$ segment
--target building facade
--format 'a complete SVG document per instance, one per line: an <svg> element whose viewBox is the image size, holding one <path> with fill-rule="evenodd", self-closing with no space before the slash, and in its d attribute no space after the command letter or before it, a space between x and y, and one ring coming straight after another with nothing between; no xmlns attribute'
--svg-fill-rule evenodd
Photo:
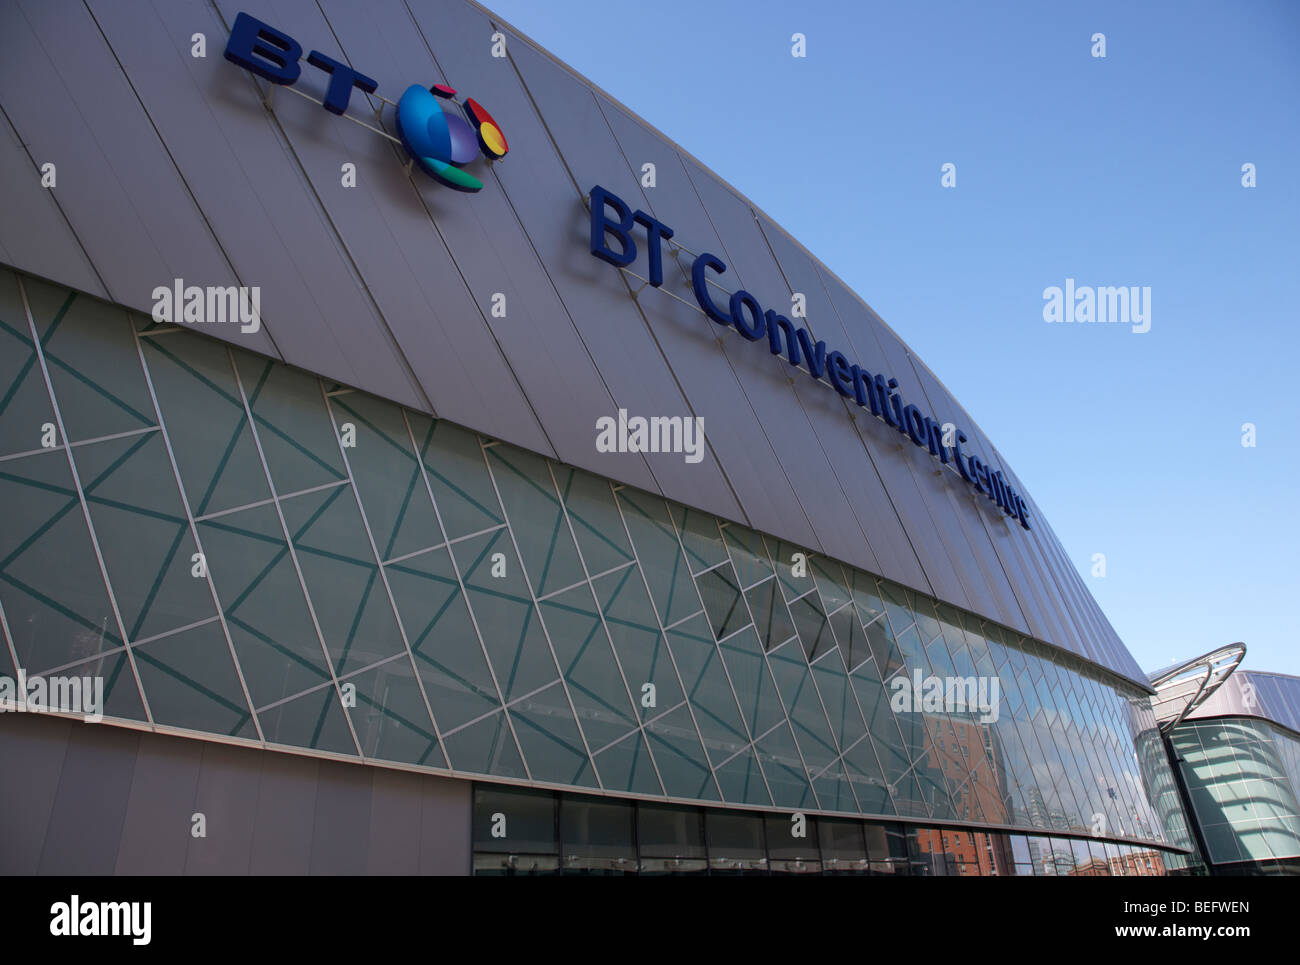
<svg viewBox="0 0 1300 965"><path fill-rule="evenodd" d="M1300 874L1300 678L1244 669L1233 674L1218 689L1167 732L1169 752L1186 792L1187 812L1194 825L1204 858L1213 874L1248 875Z"/></svg>
<svg viewBox="0 0 1300 965"><path fill-rule="evenodd" d="M1090 595L1024 485L938 379L864 302L778 226L672 142L477 5L462 1L90 3L0 6L0 345L0 668L29 712L72 680L100 698L96 714L0 714L0 747L32 776L0 791L0 861L7 872L200 872L1169 874L1200 863L1153 712L1153 690Z"/></svg>

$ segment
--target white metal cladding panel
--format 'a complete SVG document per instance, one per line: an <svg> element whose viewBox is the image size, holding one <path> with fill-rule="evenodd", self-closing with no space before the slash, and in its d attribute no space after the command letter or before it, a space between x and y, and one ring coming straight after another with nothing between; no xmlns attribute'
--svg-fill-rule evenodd
<svg viewBox="0 0 1300 965"><path fill-rule="evenodd" d="M497 234L512 233L521 222L527 231L520 239L530 251L503 251L505 264L513 268L512 258L531 263L526 274L519 277L513 304L532 312L533 333L511 327L510 332L528 340L529 351L520 358L511 357L516 369L533 369L533 381L524 386L562 460L654 491L658 487L644 457L636 454L599 454L594 449L595 419L616 411L615 394L590 347L583 342L564 296L573 294L556 276L557 221L563 224L569 246L585 251L582 229L583 207L550 138L509 60L490 57L491 24L478 9L465 4L410 2L409 7L419 29L451 83L485 105L504 124L511 154L491 172L509 211L493 217L482 208L489 244L497 245ZM489 183L467 206L480 211L479 202L493 185ZM462 251L454 242L451 247L460 264ZM482 272L478 272L489 285L492 272ZM474 426L491 434L491 424Z"/></svg>
<svg viewBox="0 0 1300 965"><path fill-rule="evenodd" d="M0 255L7 263L34 274L64 277L74 287L101 297L108 296L50 190L29 190L39 183L38 165L44 162L33 159L8 120L0 116L0 184L12 185L18 189L7 191L4 196L5 207L0 218Z"/></svg>
<svg viewBox="0 0 1300 965"><path fill-rule="evenodd" d="M1054 613L1060 604L1059 594L1050 578L1027 563L1026 533L1017 521L1006 516L996 507L957 476L952 492L953 502L964 507L963 517L975 518L982 527L988 540L987 549L992 552L1002 568L1002 579L993 583L994 590L1002 593L1002 610L1014 607L1024 630L1039 639L1058 639L1063 631L1062 625L1055 621ZM971 430L969 417L923 365L909 363L910 369L925 390L925 397L933 417L942 423L950 422L964 429L972 437L962 450L977 453L983 460L990 457ZM1002 460L989 460L998 467L1003 468Z"/></svg>
<svg viewBox="0 0 1300 965"><path fill-rule="evenodd" d="M56 165L57 183L54 193L113 300L147 310L152 306L152 289L177 277L211 277L211 284L233 284L233 277L155 131L84 5L68 3L7 3L0 6L0 36L4 47L0 59L0 105L37 165L48 160ZM274 352L264 335L248 342L257 351Z"/></svg>
<svg viewBox="0 0 1300 965"><path fill-rule="evenodd" d="M384 394L423 407L427 405L390 341L374 337L374 314L304 176L277 129L276 120L261 108L256 85L246 73L235 80L217 50L205 58L188 57L191 34L201 30L218 46L226 30L216 11L208 4L162 5L158 8L102 2L92 8L114 52L141 97L172 158L183 171L206 220L236 272L237 284L261 287L263 324L285 361L349 384L392 383ZM228 326L211 326L209 334L252 348L249 337ZM148 312L150 306L143 298L126 298L122 303ZM190 275L187 284L220 284Z"/></svg>
<svg viewBox="0 0 1300 965"><path fill-rule="evenodd" d="M841 541L845 519L853 518L849 505L793 387L792 375L803 378L766 353L765 341L751 343L734 334L725 338L723 347L793 487L796 498L812 528L812 541L804 541L806 546L839 555L828 549ZM744 287L757 295L779 277L775 265L757 229L750 208L713 176L688 160L685 168L718 233L722 248L714 251L729 267L717 281L731 292ZM774 305L770 298L767 306L785 310L789 292Z"/></svg>
<svg viewBox="0 0 1300 965"><path fill-rule="evenodd" d="M927 450L922 451L886 424L867 414L858 425L871 453L879 455L876 462L894 508L936 595L957 605L978 611L958 574L958 568L966 565L962 556L945 543L945 528L950 525L950 510L931 506L933 494L927 492L922 481L937 468ZM826 277L826 288L861 362L874 373L897 375L871 330L875 323L868 312L846 287L832 277ZM898 375L904 398L908 396L907 383Z"/></svg>
<svg viewBox="0 0 1300 965"><path fill-rule="evenodd" d="M543 55L521 43L514 46L513 61L565 164L562 180L554 185L555 200L542 190L532 170L514 164L508 180L503 165L502 178L529 228L531 237L618 407L626 408L631 416L704 416L706 430L718 421L690 406L626 285L610 271L610 266L591 257L584 243L590 225L582 199L598 177L610 177L610 187L631 202L638 200L637 184L589 88ZM698 463L687 463L679 453L652 453L646 457L661 492L695 492L702 505L715 507L734 519L739 509L711 452ZM661 297L659 292L646 292L646 299Z"/></svg>
<svg viewBox="0 0 1300 965"><path fill-rule="evenodd" d="M600 182L670 225L690 250L713 250L731 266L721 284L749 288L765 306L786 312L791 289L809 295L809 329L865 367L897 377L908 400L965 428L976 451L1030 495L956 403L866 306L745 201L648 127L507 30L511 59L490 57L490 36L499 27L482 8L457 0L378 0L362 9L344 0L218 0L158 5L89 0L89 4L5 5L0 51L0 101L15 129L0 151L2 209L24 218L22 229L0 224L4 258L19 267L147 312L159 279L262 286L264 326L258 342L218 325L211 334L627 483L655 491L871 570L1093 659L1136 680L1144 679L1042 519L1026 534L966 492L969 487L891 429L779 361L660 291L634 297L621 274L589 256L583 193ZM374 77L390 99L411 83L446 82L481 101L501 120L512 149L504 163L475 166L486 187L469 197L407 174L392 144L283 91L267 113L258 96L266 87L219 55L234 13L242 9ZM703 416L712 453L697 467L673 458L595 453L594 419L622 407L655 415ZM71 27L73 66L49 60L37 34ZM60 159L59 188L49 193L23 172L47 155ZM665 261L665 288L691 302L685 258ZM658 186L642 192L637 180L643 162L656 162ZM339 164L358 163L358 188L341 189ZM194 31L208 35L208 57L188 56ZM323 80L305 67L301 87L320 94ZM491 317L491 296L507 295L507 317Z"/></svg>
<svg viewBox="0 0 1300 965"><path fill-rule="evenodd" d="M696 412L713 413L713 422L706 416L706 434L738 500L745 521L757 529L784 535L795 541L811 539L811 529L795 497L794 490L746 394L740 374L732 369L722 346L722 330L699 312L689 289L690 256L682 255L679 260L665 259L665 290L645 293L638 301L656 338L671 361L676 377ZM604 113L626 157L636 167L648 160L657 165L657 187L643 209L675 230L684 242L690 237L692 251L715 250L721 247L675 150L617 107L603 100ZM727 430L709 431L715 423ZM670 292L688 303L668 297Z"/></svg>
<svg viewBox="0 0 1300 965"><path fill-rule="evenodd" d="M1294 676L1260 671L1239 671L1235 673L1200 706L1189 715L1189 720L1226 716L1250 716L1264 718L1300 733L1300 678Z"/></svg>

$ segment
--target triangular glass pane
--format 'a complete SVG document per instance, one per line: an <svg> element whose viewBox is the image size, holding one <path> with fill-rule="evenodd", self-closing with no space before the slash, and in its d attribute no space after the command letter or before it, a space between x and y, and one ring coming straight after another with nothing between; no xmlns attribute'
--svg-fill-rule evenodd
<svg viewBox="0 0 1300 965"><path fill-rule="evenodd" d="M755 742L760 762L767 777L775 805L779 807L798 808L818 806L788 725L783 723Z"/></svg>
<svg viewBox="0 0 1300 965"><path fill-rule="evenodd" d="M225 346L206 339L172 335L141 339L142 348L192 514L198 517L269 499L270 491Z"/></svg>
<svg viewBox="0 0 1300 965"><path fill-rule="evenodd" d="M387 576L415 662L440 730L447 732L502 706L446 549L438 548L385 567Z"/></svg>
<svg viewBox="0 0 1300 965"><path fill-rule="evenodd" d="M670 796L716 801L719 797L694 725L686 706L682 705L644 725L666 793Z"/></svg>
<svg viewBox="0 0 1300 965"><path fill-rule="evenodd" d="M594 760L604 789L610 791L654 795L660 795L664 793L656 774L648 747L640 730L636 730L624 738L596 754Z"/></svg>
<svg viewBox="0 0 1300 965"><path fill-rule="evenodd" d="M750 741L724 668L722 658L710 633L705 616L700 614L666 632L669 645L683 679L696 722L710 759L715 764L729 757Z"/></svg>
<svg viewBox="0 0 1300 965"><path fill-rule="evenodd" d="M330 679L321 645L307 609L300 582L282 534L279 518L273 506L261 506L200 523L198 527L208 566L255 706L259 708L315 686Z"/></svg>
<svg viewBox="0 0 1300 965"><path fill-rule="evenodd" d="M431 767L445 767L445 761L409 657L405 654L341 681L346 693L349 686L355 687L354 702L348 702L347 709L363 753L367 758Z"/></svg>
<svg viewBox="0 0 1300 965"><path fill-rule="evenodd" d="M498 444L486 450L491 471L502 499L510 526L523 558L533 590L539 597L571 585L584 578L583 569L563 510L545 459L503 444Z"/></svg>
<svg viewBox="0 0 1300 965"><path fill-rule="evenodd" d="M282 496L347 478L339 446L319 381L313 375L234 349L237 367L265 459L278 494Z"/></svg>
<svg viewBox="0 0 1300 965"><path fill-rule="evenodd" d="M558 672L507 530L500 529L452 544L452 551L468 593L470 607L489 654L497 682L507 701L532 692L558 679Z"/></svg>
<svg viewBox="0 0 1300 965"><path fill-rule="evenodd" d="M757 806L771 806L772 800L752 746L746 748L716 769L716 775L724 800L731 804L741 804Z"/></svg>
<svg viewBox="0 0 1300 965"><path fill-rule="evenodd" d="M748 610L730 566L724 564L695 578L716 639L723 639L751 622Z"/></svg>
<svg viewBox="0 0 1300 965"><path fill-rule="evenodd" d="M297 553L298 563L337 674L343 675L405 651L380 570L364 529L351 487L340 486L281 501L281 508Z"/></svg>
<svg viewBox="0 0 1300 965"><path fill-rule="evenodd" d="M351 423L356 444L347 451L348 462L380 558L387 561L443 542L436 515L409 437L402 408L360 392L350 392L328 400L339 428Z"/></svg>
<svg viewBox="0 0 1300 965"><path fill-rule="evenodd" d="M268 742L351 755L357 752L336 689L330 684L270 708L258 709L258 716L265 738Z"/></svg>
<svg viewBox="0 0 1300 965"><path fill-rule="evenodd" d="M502 524L504 520L487 468L477 435L445 421L437 421L408 410L407 415L443 525L450 540Z"/></svg>
<svg viewBox="0 0 1300 965"><path fill-rule="evenodd" d="M598 786L583 741L575 722L562 685L557 685L524 698L508 707L522 751L533 780L592 787Z"/></svg>
<svg viewBox="0 0 1300 965"><path fill-rule="evenodd" d="M216 615L207 580L193 577L195 545L160 433L151 433L78 446L74 453L99 544L122 619L132 640L150 637Z"/></svg>
<svg viewBox="0 0 1300 965"><path fill-rule="evenodd" d="M443 745L450 767L459 771L507 778L524 779L528 777L504 712L501 711L452 733L443 732Z"/></svg>
<svg viewBox="0 0 1300 965"><path fill-rule="evenodd" d="M701 605L690 577L689 567L683 555L665 503L661 498L624 488L618 492L617 497L657 611L664 625L670 625L698 611Z"/></svg>
<svg viewBox="0 0 1300 965"><path fill-rule="evenodd" d="M640 696L646 683L654 684L656 697L653 707L638 706L644 720L685 699L670 656L638 568L629 567L593 580L592 584L602 609L612 642L632 693Z"/></svg>
<svg viewBox="0 0 1300 965"><path fill-rule="evenodd" d="M581 727L591 749L603 747L637 726L637 717L605 631L590 588L584 584L540 602L542 616L557 656L565 683L578 714Z"/></svg>
<svg viewBox="0 0 1300 965"><path fill-rule="evenodd" d="M608 481L578 470L553 464L558 487L588 572L594 575L605 572L634 559L620 513Z"/></svg>
<svg viewBox="0 0 1300 965"><path fill-rule="evenodd" d="M230 651L219 621L213 622L134 647L134 656L153 718L156 723L227 735L257 738L252 719Z"/></svg>
<svg viewBox="0 0 1300 965"><path fill-rule="evenodd" d="M53 451L5 462L0 479L0 546L0 596L20 666L32 674L121 647L123 643L104 586L64 451Z"/></svg>
<svg viewBox="0 0 1300 965"><path fill-rule="evenodd" d="M736 634L718 645L732 683L746 726L751 734L761 734L786 718L775 685L767 666L755 631L751 628Z"/></svg>

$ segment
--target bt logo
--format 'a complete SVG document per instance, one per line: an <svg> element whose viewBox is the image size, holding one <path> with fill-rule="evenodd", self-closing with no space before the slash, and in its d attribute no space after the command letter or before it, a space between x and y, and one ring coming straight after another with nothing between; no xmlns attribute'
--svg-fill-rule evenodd
<svg viewBox="0 0 1300 965"><path fill-rule="evenodd" d="M441 100L451 100L457 91L442 84L427 88L412 84L403 94L397 105L397 127L400 141L415 163L440 183L459 191L477 192L484 183L461 168L481 153L493 161L504 157L509 149L504 134L490 113L471 97L462 106L467 118L445 110ZM242 12L236 17L223 57L276 85L292 85L301 75L302 46L286 34ZM353 88L374 94L378 82L314 50L307 57L308 63L330 75L323 107L341 117L346 111Z"/></svg>

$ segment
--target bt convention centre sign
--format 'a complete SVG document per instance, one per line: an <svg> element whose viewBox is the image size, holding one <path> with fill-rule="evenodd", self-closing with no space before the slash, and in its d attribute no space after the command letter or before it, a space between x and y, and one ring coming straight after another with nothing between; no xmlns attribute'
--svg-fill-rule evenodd
<svg viewBox="0 0 1300 965"><path fill-rule="evenodd" d="M1021 496L997 471L972 454L962 452L961 444L969 440L965 433L954 427L946 440L943 425L913 405L904 403L895 378L871 373L813 336L805 327L796 328L788 318L771 309L764 310L757 298L743 288L732 294L725 307L717 304L708 290L710 272L721 276L728 268L719 256L706 252L696 256L691 271L692 290L701 309L715 323L735 329L746 341L766 340L770 351L819 382L824 382L921 447L944 464L953 462L962 479L998 506L1005 515L1018 521L1025 530L1031 529L1029 510ZM663 282L662 242L673 237L672 229L641 210L633 211L625 201L599 185L590 190L590 254L623 269L635 261L639 249L632 233L637 224L646 230L649 285L659 288ZM618 250L609 246L612 238Z"/></svg>

